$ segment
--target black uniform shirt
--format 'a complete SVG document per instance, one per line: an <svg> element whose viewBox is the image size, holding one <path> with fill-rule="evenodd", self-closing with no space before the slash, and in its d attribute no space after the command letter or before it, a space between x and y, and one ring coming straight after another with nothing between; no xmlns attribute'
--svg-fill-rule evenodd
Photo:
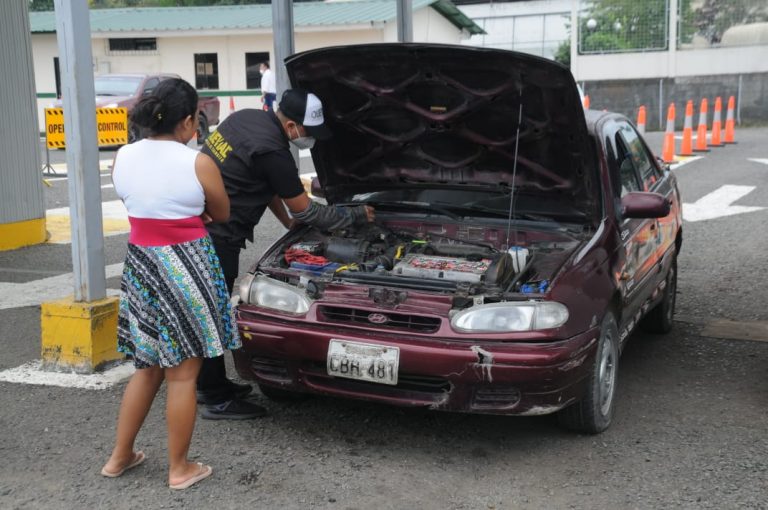
<svg viewBox="0 0 768 510"><path fill-rule="evenodd" d="M229 115L206 140L202 151L214 160L221 171L224 184L230 199L230 219L225 223L212 223L207 226L211 234L224 240L244 247L246 239L253 241L253 228L259 221L266 207L275 195L284 198L294 198L304 191L295 162L289 150L289 141L274 112L251 109L244 109Z"/></svg>

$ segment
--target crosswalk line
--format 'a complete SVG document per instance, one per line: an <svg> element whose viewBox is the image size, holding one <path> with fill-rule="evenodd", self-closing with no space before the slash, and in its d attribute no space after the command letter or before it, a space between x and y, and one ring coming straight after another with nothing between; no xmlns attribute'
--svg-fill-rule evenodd
<svg viewBox="0 0 768 510"><path fill-rule="evenodd" d="M64 274L23 283L0 282L0 310L5 309L39 305L43 302L53 301L64 298L74 293L74 278L72 272ZM123 263L118 263L105 266L105 273L107 278L122 275ZM108 295L119 295L118 290L108 289Z"/></svg>

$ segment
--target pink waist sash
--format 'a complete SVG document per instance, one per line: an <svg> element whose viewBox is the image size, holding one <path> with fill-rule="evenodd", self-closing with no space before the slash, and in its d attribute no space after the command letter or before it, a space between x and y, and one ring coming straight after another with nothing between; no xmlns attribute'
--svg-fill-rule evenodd
<svg viewBox="0 0 768 510"><path fill-rule="evenodd" d="M197 216L179 219L159 219L128 217L131 228L129 239L129 243L141 246L160 246L183 243L203 238L208 234L201 217Z"/></svg>

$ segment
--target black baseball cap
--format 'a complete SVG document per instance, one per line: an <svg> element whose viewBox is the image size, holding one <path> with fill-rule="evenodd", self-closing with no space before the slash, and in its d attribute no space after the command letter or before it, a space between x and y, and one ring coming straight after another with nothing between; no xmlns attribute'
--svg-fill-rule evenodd
<svg viewBox="0 0 768 510"><path fill-rule="evenodd" d="M308 134L318 140L325 140L331 137L331 133L324 121L323 109L321 101L317 96L302 89L288 89L283 94L278 107L279 111L286 117L303 126Z"/></svg>

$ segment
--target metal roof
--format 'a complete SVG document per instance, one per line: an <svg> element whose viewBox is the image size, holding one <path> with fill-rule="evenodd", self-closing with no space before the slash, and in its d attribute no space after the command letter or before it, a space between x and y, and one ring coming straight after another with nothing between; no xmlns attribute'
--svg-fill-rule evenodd
<svg viewBox="0 0 768 510"><path fill-rule="evenodd" d="M262 29L272 27L272 10L269 4L245 5L192 7L96 9L90 9L91 33L108 32L148 32L206 30ZM350 0L326 2L300 2L294 4L294 22L296 27L311 27L389 22L396 19L396 2L392 0ZM467 30L471 34L483 34L484 30L465 15L449 0L412 0L413 10L431 6L458 28ZM54 12L29 12L32 33L56 32Z"/></svg>

